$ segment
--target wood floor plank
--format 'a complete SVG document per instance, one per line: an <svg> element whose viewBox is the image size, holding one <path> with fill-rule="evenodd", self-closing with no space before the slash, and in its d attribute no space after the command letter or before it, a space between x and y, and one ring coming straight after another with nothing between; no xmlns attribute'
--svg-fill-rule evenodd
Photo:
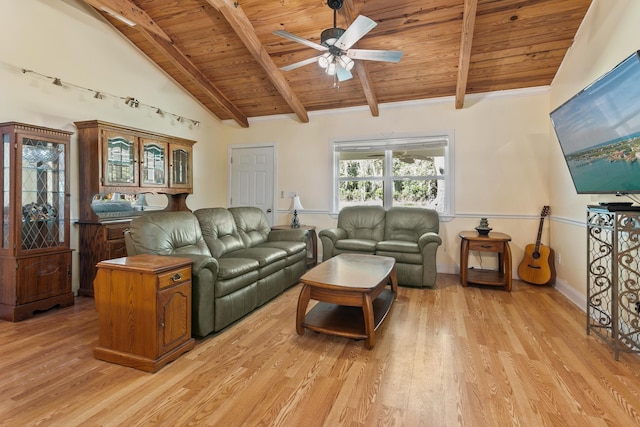
<svg viewBox="0 0 640 427"><path fill-rule="evenodd" d="M0 322L0 426L50 425L55 426L93 425L110 426L128 425L323 426L577 426L640 425L640 356L623 352L617 362L610 347L600 337L585 334L585 313L551 287L534 287L515 280L512 292L486 287L460 287L458 276L439 274L435 289L401 288L388 317L376 332L376 346L371 350L364 348L364 342L309 332L299 337L294 328L299 285L225 330L196 342L195 348L153 374L97 360L92 355L97 344L98 316L91 298L79 297L73 307L51 310L19 323Z"/></svg>

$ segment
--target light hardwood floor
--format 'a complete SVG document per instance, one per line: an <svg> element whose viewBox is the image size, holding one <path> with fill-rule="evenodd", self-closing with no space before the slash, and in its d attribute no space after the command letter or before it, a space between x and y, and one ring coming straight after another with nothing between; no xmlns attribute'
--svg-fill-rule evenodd
<svg viewBox="0 0 640 427"><path fill-rule="evenodd" d="M376 347L366 351L362 342L310 333L298 337L295 331L296 305L300 284L219 334L198 341L195 348L153 375L93 359L93 349L97 343L97 316L91 298L78 298L74 307L48 311L21 323L0 322L0 424L12 426L136 425L309 426L628 426L640 424L640 356L625 353L615 362L611 349L597 337L585 335L585 314L552 288L541 288L515 281L512 293L490 288L460 287L457 275L439 275L436 289L402 288L388 318L376 333Z"/></svg>

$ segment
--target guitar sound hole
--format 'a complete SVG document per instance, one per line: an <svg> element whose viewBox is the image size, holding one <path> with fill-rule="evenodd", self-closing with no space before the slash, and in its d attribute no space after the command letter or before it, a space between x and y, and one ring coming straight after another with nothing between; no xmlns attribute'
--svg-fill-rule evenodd
<svg viewBox="0 0 640 427"><path fill-rule="evenodd" d="M535 260L536 259L540 258L540 253L538 252L534 252L533 254L532 252L532 256Z"/></svg>

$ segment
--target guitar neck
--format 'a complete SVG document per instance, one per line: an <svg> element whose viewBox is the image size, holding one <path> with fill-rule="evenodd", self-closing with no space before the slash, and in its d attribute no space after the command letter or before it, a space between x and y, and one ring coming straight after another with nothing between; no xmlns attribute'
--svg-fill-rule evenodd
<svg viewBox="0 0 640 427"><path fill-rule="evenodd" d="M537 236L535 250L536 253L539 252L539 247L540 249L542 230L543 230L544 216L541 216Z"/></svg>

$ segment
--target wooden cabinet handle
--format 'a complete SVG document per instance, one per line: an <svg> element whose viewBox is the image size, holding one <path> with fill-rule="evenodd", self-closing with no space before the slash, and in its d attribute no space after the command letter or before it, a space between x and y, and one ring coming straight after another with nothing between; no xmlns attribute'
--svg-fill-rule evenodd
<svg viewBox="0 0 640 427"><path fill-rule="evenodd" d="M490 245L481 245L482 248L492 248L492 246Z"/></svg>
<svg viewBox="0 0 640 427"><path fill-rule="evenodd" d="M175 273L171 278L172 281L175 282L180 281L182 278L182 274L178 273Z"/></svg>

